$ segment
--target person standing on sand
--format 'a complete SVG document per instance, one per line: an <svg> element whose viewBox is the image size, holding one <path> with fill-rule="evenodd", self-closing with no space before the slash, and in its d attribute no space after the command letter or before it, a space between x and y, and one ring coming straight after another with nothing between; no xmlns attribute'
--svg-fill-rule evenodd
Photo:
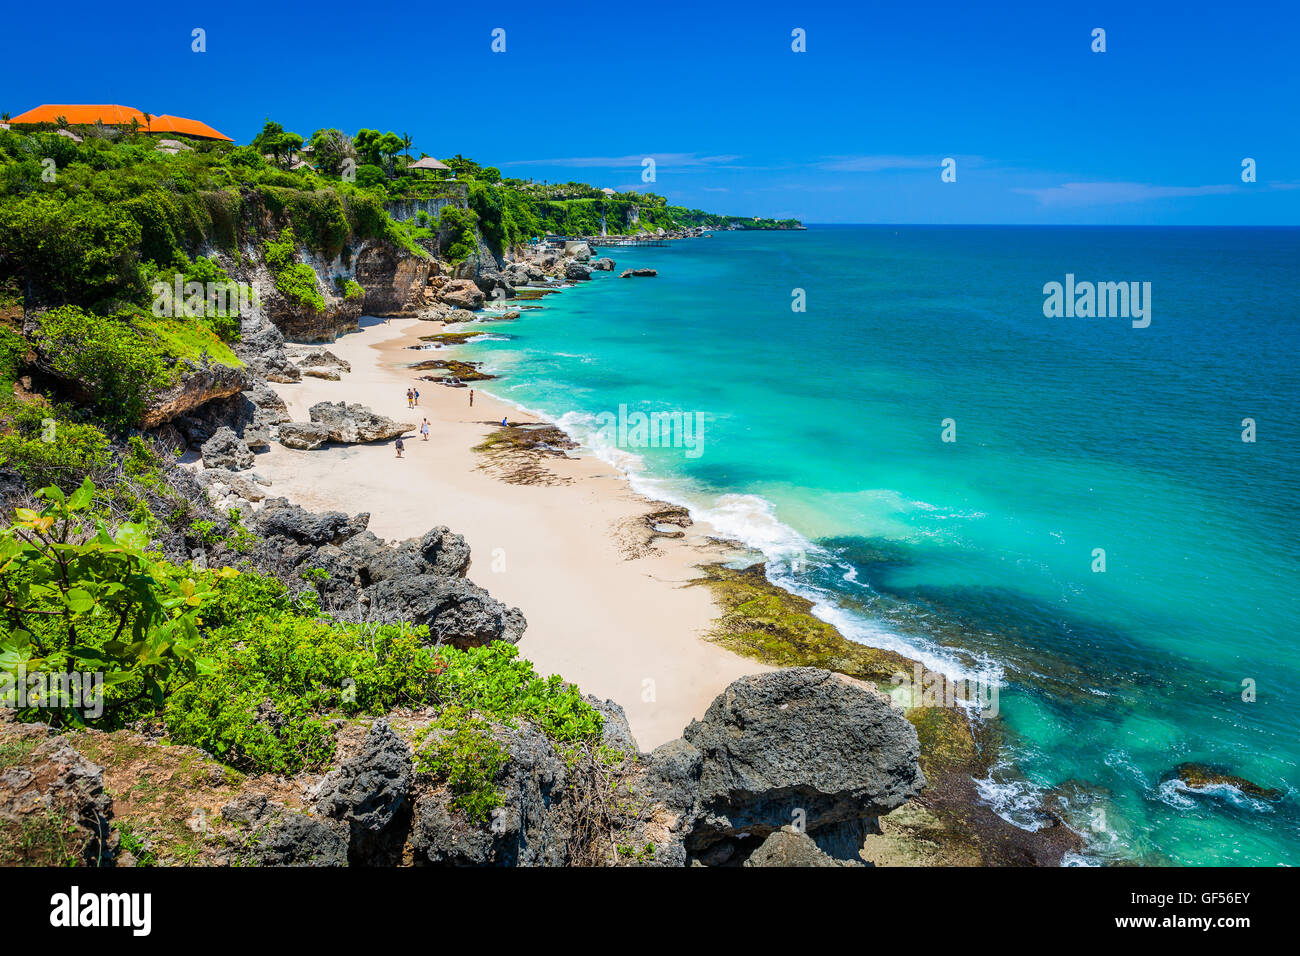
<svg viewBox="0 0 1300 956"><path fill-rule="evenodd" d="M404 445L403 439L399 436L395 441L396 457L400 459L403 457Z"/></svg>
<svg viewBox="0 0 1300 956"><path fill-rule="evenodd" d="M428 441L430 429L429 419L425 418L422 423L420 430L424 441Z"/></svg>
<svg viewBox="0 0 1300 956"><path fill-rule="evenodd" d="M413 390L410 388L408 388L406 394L407 399L408 403L408 408L414 407L413 396Z"/></svg>
<svg viewBox="0 0 1300 956"><path fill-rule="evenodd" d="M474 401L474 390L472 387L469 391L469 405L472 409Z"/></svg>
<svg viewBox="0 0 1300 956"><path fill-rule="evenodd" d="M413 388L414 405L418 406L419 395L418 388L414 389Z"/></svg>

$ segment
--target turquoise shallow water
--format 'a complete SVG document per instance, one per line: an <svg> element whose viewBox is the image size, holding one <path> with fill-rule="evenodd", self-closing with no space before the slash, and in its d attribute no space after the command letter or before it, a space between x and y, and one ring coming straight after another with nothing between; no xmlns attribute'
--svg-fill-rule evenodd
<svg viewBox="0 0 1300 956"><path fill-rule="evenodd" d="M995 674L1008 742L1004 762L980 788L1007 818L1034 827L1036 798L1053 787L1068 796L1070 821L1089 837L1089 858L1192 864L1273 864L1300 861L1300 655L1294 633L1300 607L1297 439L1300 229L1233 229L928 227L815 227L800 233L726 233L661 249L609 250L620 267L656 267L659 278L622 280L607 273L491 329L510 338L476 342L465 351L502 375L488 390L552 418L633 473L644 490L679 502L765 553L772 578L817 600L820 613L856 639L903 649L951 672ZM1126 318L1045 318L1042 287L1069 274L1082 280L1151 282L1152 324L1136 330ZM612 448L596 417L620 407L699 414L705 430L697 448ZM1250 800L1234 790L1191 794L1166 779L1185 760L1207 763L1286 793L1279 803ZM1258 442L1241 441L1243 418L1257 421ZM956 442L940 441L945 418L956 421ZM807 293L807 312L790 309L796 287ZM1097 547L1106 550L1105 573L1092 571ZM1243 681L1254 681L1256 700L1242 701Z"/></svg>

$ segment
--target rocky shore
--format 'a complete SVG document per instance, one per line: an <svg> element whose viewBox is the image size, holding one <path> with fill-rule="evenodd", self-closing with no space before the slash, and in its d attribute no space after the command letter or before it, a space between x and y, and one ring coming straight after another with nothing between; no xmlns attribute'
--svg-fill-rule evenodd
<svg viewBox="0 0 1300 956"><path fill-rule="evenodd" d="M764 578L761 566L739 572L713 562L694 575L719 612L706 665L674 665L713 690L679 737L642 752L622 707L608 700L594 701L606 721L600 753L566 754L528 724L492 728L507 757L495 778L509 800L490 821L474 822L452 807L445 783L420 769L418 751L435 724L436 711L396 711L378 720L339 723L337 759L325 773L273 779L243 777L199 751L165 745L157 729L53 734L40 727L0 722L0 742L10 756L0 771L0 823L40 819L74 828L77 861L131 863L144 851L157 861L226 864L687 865L1056 864L1079 840L1058 820L1036 833L1016 829L979 803L971 778L988 772L997 741L961 707L904 706L881 691L913 661L852 643ZM290 465L267 477L265 463L289 455L332 456L412 434L425 405L402 420L374 401L286 401L279 390L339 388L350 397L364 371L339 336L358 328L363 313L446 323L468 321L486 304L537 299L617 266L584 243L520 249L498 258L486 249L456 267L370 242L335 263L312 263L325 290L353 278L367 290L363 305L326 296L326 310L309 313L278 297L256 258L226 267L264 293L260 307L243 316L238 370L194 369L150 409L151 434L161 447L187 455L168 475L216 534L172 534L158 544L169 559L213 568L245 561L288 582L310 580L323 609L342 620L421 623L436 644L468 649L503 640L530 652L524 612L471 581L468 540L442 524L394 542L371 531L371 514L307 509L278 492ZM573 443L553 425L507 419L503 426L482 422L475 453L490 478L532 495L574 485ZM620 561L650 561L693 531L689 517L642 501L614 537ZM406 363L406 375L474 381L474 365L443 358ZM154 834L148 848L120 846L114 819ZM445 348L461 344L468 332L422 336ZM664 676L668 659L650 653L641 669ZM358 472L341 482L366 501ZM142 790L130 784L144 772L161 783ZM236 513L245 530L242 550L234 548ZM570 616L609 610L568 608Z"/></svg>

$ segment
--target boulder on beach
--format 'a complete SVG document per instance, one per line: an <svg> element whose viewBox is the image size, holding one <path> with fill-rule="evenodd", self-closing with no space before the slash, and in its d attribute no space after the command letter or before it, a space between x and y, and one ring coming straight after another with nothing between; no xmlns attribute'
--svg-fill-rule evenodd
<svg viewBox="0 0 1300 956"><path fill-rule="evenodd" d="M288 448L300 450L314 450L329 440L329 433L323 426L308 422L289 422L278 425L278 439L281 444Z"/></svg>
<svg viewBox="0 0 1300 956"><path fill-rule="evenodd" d="M438 293L440 301L455 308L468 309L476 309L481 307L485 299L485 295L475 282L469 279L454 279L447 282Z"/></svg>
<svg viewBox="0 0 1300 956"><path fill-rule="evenodd" d="M339 402L320 402L310 407L311 423L292 422L279 425L280 442L290 448L315 448L326 441L338 443L361 443L391 439L415 430L414 424L398 422L378 414L362 404Z"/></svg>
<svg viewBox="0 0 1300 956"><path fill-rule="evenodd" d="M565 265L565 278L569 280L587 280L591 278L591 268L583 263L576 261L567 261Z"/></svg>
<svg viewBox="0 0 1300 956"><path fill-rule="evenodd" d="M591 269L598 271L613 271L616 265L615 261L608 257L601 257L591 263Z"/></svg>
<svg viewBox="0 0 1300 956"><path fill-rule="evenodd" d="M310 350L297 357L296 364L301 374L334 381L340 380L341 374L352 371L350 364L327 349L319 348Z"/></svg>

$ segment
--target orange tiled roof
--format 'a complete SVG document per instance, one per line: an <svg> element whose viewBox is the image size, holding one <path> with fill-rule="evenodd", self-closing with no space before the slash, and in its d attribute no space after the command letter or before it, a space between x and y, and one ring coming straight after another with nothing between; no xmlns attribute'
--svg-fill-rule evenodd
<svg viewBox="0 0 1300 956"><path fill-rule="evenodd" d="M111 126L129 126L133 118L152 133L173 133L200 138L234 141L229 137L199 121L169 115L155 116L147 124L144 113L136 109L118 105L96 105L44 104L10 119L10 124L56 123L61 116L71 125L91 125L99 121Z"/></svg>
<svg viewBox="0 0 1300 956"><path fill-rule="evenodd" d="M150 132L170 132L194 137L232 141L230 137L224 135L206 124L196 120L168 115L162 115L153 119L150 125Z"/></svg>

